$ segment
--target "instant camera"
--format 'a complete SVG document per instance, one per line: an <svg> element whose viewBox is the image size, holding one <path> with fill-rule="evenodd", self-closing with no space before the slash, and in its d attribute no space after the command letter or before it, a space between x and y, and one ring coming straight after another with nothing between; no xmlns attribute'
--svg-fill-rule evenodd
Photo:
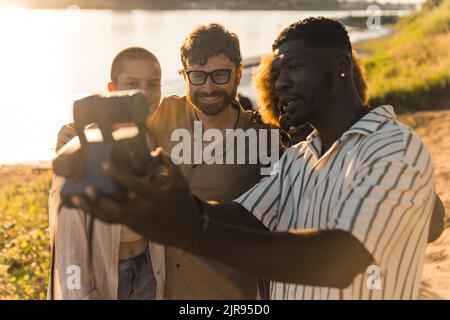
<svg viewBox="0 0 450 320"><path fill-rule="evenodd" d="M119 201L125 200L121 191L108 174L101 170L101 164L106 161L111 162L121 172L133 174L137 176L144 176L146 167L151 161L150 151L146 140L146 121L148 114L148 103L144 94L138 90L129 91L119 91L102 95L92 95L75 101L73 107L73 113L75 128L78 136L69 141L58 153L57 157L53 162L53 168L56 175L63 176L65 180L61 192L61 204L67 207L73 207L70 200L73 195L86 196L86 186L93 186L102 194Z"/></svg>

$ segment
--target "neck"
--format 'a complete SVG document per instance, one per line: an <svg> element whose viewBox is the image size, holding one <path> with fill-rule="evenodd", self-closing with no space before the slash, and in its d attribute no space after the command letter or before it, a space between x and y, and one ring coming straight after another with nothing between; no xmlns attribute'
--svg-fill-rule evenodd
<svg viewBox="0 0 450 320"><path fill-rule="evenodd" d="M217 129L224 131L227 129L233 129L236 121L237 114L237 110L230 105L223 110L223 111L218 114L214 115L207 115L203 113L197 109L195 109L196 114L199 119L203 124L203 130L207 130L212 128Z"/></svg>
<svg viewBox="0 0 450 320"><path fill-rule="evenodd" d="M319 133L322 145L322 155L330 148L333 143L341 137L343 133L347 130L362 117L365 115L368 109L362 102L356 92L350 89L347 93L343 92L340 93L339 97L334 97L328 105L322 107L317 118L312 125Z"/></svg>

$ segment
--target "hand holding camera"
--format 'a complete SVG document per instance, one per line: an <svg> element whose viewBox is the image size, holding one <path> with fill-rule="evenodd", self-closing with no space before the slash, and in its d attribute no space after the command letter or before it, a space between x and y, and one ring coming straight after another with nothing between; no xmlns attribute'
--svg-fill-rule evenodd
<svg viewBox="0 0 450 320"><path fill-rule="evenodd" d="M119 91L103 95L94 95L75 101L73 110L74 114L74 120L73 129L78 136L59 149L58 156L53 162L54 173L64 177L65 181L61 191L62 205L72 207L70 199L72 195L86 196L86 187L91 186L103 194L110 196L119 201L124 200L124 196L118 187L105 172L100 169L101 163L109 161L126 173L143 176L151 159L146 137L146 121L148 113L148 105L146 97L140 91L133 90L129 91ZM86 130L87 125L91 128Z"/></svg>

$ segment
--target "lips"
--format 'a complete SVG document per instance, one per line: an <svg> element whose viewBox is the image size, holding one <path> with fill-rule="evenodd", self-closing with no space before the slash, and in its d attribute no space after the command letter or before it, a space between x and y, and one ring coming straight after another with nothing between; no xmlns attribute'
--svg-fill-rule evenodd
<svg viewBox="0 0 450 320"><path fill-rule="evenodd" d="M289 105L296 102L301 99L299 97L287 96L288 97L283 97L279 99L278 105L280 112L281 113L285 113L284 108Z"/></svg>
<svg viewBox="0 0 450 320"><path fill-rule="evenodd" d="M200 97L201 100L207 103L215 103L219 101L222 97L223 96L213 96L209 97Z"/></svg>

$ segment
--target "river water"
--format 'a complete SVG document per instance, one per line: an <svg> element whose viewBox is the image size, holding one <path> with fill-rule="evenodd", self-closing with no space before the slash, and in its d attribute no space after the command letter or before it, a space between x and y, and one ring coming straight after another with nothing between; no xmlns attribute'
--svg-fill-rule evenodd
<svg viewBox="0 0 450 320"><path fill-rule="evenodd" d="M304 11L146 11L82 10L72 8L67 10L0 9L0 88L1 92L0 109L0 163L8 163L47 160L53 158L56 135L61 125L71 121L71 105L74 98L83 93L105 91L109 78L109 71L112 60L119 51L130 46L142 46L153 52L160 60L163 72L163 94L183 94L183 84L177 71L181 68L179 49L182 41L191 30L198 25L213 22L221 23L240 37L243 58L258 56L270 52L272 42L281 30L291 23L309 16L343 17L348 15L362 14L366 12ZM382 35L387 30L364 30L349 29L352 42ZM248 72L240 92L252 95Z"/></svg>

